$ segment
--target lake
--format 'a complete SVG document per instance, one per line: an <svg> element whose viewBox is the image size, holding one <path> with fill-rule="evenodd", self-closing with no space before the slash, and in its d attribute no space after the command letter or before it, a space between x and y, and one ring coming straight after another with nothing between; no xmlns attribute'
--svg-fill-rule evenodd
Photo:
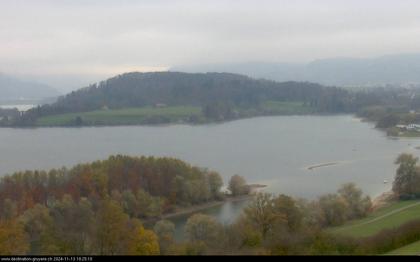
<svg viewBox="0 0 420 262"><path fill-rule="evenodd" d="M28 104L0 104L0 108L8 109L12 109L16 108L20 111L22 112L27 111L32 108L37 106L38 105Z"/></svg>
<svg viewBox="0 0 420 262"><path fill-rule="evenodd" d="M349 115L337 116L287 116L263 117L239 120L225 123L193 126L188 125L100 127L70 128L0 129L0 175L27 169L47 169L104 159L113 154L169 156L179 158L197 166L206 167L219 172L226 183L231 175L238 174L244 176L250 183L259 183L267 185L264 191L287 194L298 197L313 198L321 194L333 192L343 183L354 182L372 197L390 189L396 168L393 162L400 152L408 152L420 156L420 151L414 148L420 145L420 139L391 139L373 126ZM224 223L228 223L241 209L241 203L229 203L207 211ZM319 168L307 169L312 166ZM385 179L390 183L384 184Z"/></svg>

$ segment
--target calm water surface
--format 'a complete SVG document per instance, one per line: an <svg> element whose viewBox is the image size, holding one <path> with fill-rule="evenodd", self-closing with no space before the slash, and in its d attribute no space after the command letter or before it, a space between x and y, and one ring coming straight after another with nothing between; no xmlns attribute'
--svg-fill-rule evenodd
<svg viewBox="0 0 420 262"><path fill-rule="evenodd" d="M201 125L197 126L179 125L147 127L140 126L70 128L0 129L0 176L15 171L29 169L46 169L72 165L106 158L112 154L169 156L179 158L193 164L220 172L225 181L234 174L240 174L250 182L267 184L266 192L282 193L300 197L312 198L324 193L335 191L340 184L347 182L354 182L373 197L391 188L391 183L383 184L384 180L392 181L396 168L392 161L402 152L409 152L420 156L420 151L414 148L420 145L420 139L391 139L386 137L384 133L373 128L373 124L365 123L349 115L339 116L290 116L264 117L240 120L221 124ZM243 204L239 203L229 203L223 206L205 211L215 216L223 223L228 223L238 214ZM308 167L325 163L339 163L334 165L308 170Z"/></svg>

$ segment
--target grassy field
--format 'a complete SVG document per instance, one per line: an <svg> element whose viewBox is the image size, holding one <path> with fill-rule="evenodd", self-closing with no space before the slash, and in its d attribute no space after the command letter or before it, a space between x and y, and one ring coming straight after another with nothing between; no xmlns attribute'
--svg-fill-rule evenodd
<svg viewBox="0 0 420 262"><path fill-rule="evenodd" d="M185 121L191 117L201 117L201 107L185 106L175 106L173 107L155 108L151 107L137 108L130 108L110 110L99 110L88 112L62 114L43 117L37 119L36 126L60 126L75 125L77 116L81 118L83 125L126 125L147 124Z"/></svg>
<svg viewBox="0 0 420 262"><path fill-rule="evenodd" d="M416 131L405 131L403 132L397 136L404 137L420 137L420 132Z"/></svg>
<svg viewBox="0 0 420 262"><path fill-rule="evenodd" d="M418 241L408 245L392 251L386 254L389 255L420 255L420 241Z"/></svg>
<svg viewBox="0 0 420 262"><path fill-rule="evenodd" d="M88 112L60 114L42 117L36 120L36 126L53 126L104 125L134 125L151 124L170 123L185 122L204 123L210 121L203 116L201 107L189 106L173 106L169 107L157 108L151 107L97 110ZM297 115L310 114L314 113L314 108L305 105L301 102L289 102L267 101L259 108L242 109L236 108L244 117L263 115Z"/></svg>
<svg viewBox="0 0 420 262"><path fill-rule="evenodd" d="M265 111L275 115L294 115L307 114L314 113L314 108L309 106L308 106L301 102L290 102L272 101L268 101L262 104L262 109Z"/></svg>
<svg viewBox="0 0 420 262"><path fill-rule="evenodd" d="M352 221L342 226L330 228L327 232L354 237L365 237L373 235L384 229L388 229L397 227L411 220L420 219L420 201L416 200L410 201L402 201L394 203L373 213L366 218Z"/></svg>

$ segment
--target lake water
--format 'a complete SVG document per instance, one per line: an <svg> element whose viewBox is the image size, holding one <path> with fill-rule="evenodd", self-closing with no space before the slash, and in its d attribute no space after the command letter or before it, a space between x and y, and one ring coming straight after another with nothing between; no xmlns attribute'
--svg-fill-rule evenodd
<svg viewBox="0 0 420 262"><path fill-rule="evenodd" d="M420 150L415 149L420 143L420 139L393 139L386 137L384 133L375 129L372 124L362 122L350 115L339 116L290 116L264 117L240 120L226 123L194 126L184 125L156 126L152 127L138 126L72 128L0 129L0 175L26 169L47 169L104 159L113 154L168 156L176 157L198 166L207 167L220 173L226 183L231 175L238 174L244 176L249 182L266 184L264 191L287 194L299 197L313 198L324 193L334 192L342 183L354 182L373 197L390 189L396 168L393 162L399 153L406 152L420 155ZM242 203L229 203L207 211L224 223L228 223L241 208ZM325 163L339 163L334 165L308 170L308 167ZM382 183L386 179L388 184Z"/></svg>
<svg viewBox="0 0 420 262"><path fill-rule="evenodd" d="M28 104L8 104L6 105L0 105L0 108L9 109L17 108L18 110L23 112L28 110L38 105Z"/></svg>

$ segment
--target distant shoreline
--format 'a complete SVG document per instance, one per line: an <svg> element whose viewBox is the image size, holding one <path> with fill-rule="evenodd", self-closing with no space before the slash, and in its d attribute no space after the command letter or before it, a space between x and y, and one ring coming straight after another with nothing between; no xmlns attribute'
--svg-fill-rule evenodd
<svg viewBox="0 0 420 262"><path fill-rule="evenodd" d="M187 119L195 114L189 114L181 116L165 115L157 115L151 114L146 117L158 117L169 118L162 121L157 121L157 122L141 119L147 116L144 115L135 116L131 115L135 119L125 119L122 121L116 121L115 116L109 115L104 118L100 115L100 119L90 119L92 118L99 117L94 114L102 114L105 110L94 110L96 111L81 112L67 113L45 116L37 119L37 122L28 124L15 124L17 123L0 124L0 128L70 128L93 127L110 127L133 126L143 126L152 127L161 126L184 125L195 126L221 124L242 120L265 117L292 116L326 116L349 115L353 114L339 113L305 112L282 112L276 113L258 112L254 114L246 115L242 115L235 117L217 120L215 119L204 119L198 112L195 116L201 119L194 121ZM171 108L167 107L165 108L159 108L155 110L167 110ZM81 123L75 123L77 117L80 117ZM140 110L145 108L124 108L130 110L136 109ZM122 109L108 111L111 113Z"/></svg>

